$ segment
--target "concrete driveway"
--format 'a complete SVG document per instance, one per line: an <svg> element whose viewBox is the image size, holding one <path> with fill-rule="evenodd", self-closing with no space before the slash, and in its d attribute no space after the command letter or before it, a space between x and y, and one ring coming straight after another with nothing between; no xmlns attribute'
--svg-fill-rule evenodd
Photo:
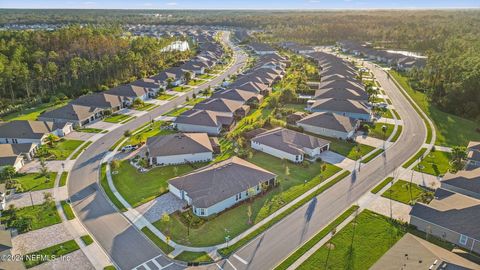
<svg viewBox="0 0 480 270"><path fill-rule="evenodd" d="M74 131L65 136L66 139L80 140L85 141L91 138L96 135L96 133L80 132Z"/></svg>
<svg viewBox="0 0 480 270"><path fill-rule="evenodd" d="M352 171L355 167L356 162L339 154L332 151L325 151L320 154L320 158L324 161L346 170Z"/></svg>

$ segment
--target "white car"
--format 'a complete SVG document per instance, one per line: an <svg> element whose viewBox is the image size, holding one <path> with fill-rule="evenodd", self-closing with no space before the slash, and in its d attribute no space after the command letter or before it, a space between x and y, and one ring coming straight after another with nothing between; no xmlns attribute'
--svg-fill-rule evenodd
<svg viewBox="0 0 480 270"><path fill-rule="evenodd" d="M121 148L122 153L123 152L130 151L137 149L137 146L127 145Z"/></svg>

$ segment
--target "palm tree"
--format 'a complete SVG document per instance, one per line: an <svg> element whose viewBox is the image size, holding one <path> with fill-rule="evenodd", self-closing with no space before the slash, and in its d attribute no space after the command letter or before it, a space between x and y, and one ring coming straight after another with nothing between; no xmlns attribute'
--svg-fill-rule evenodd
<svg viewBox="0 0 480 270"><path fill-rule="evenodd" d="M46 138L47 144L51 147L53 147L53 145L58 139L58 137L53 134L49 134Z"/></svg>

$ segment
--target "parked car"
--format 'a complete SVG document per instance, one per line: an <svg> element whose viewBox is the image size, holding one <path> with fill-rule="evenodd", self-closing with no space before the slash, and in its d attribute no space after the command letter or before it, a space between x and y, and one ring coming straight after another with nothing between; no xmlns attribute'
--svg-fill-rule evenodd
<svg viewBox="0 0 480 270"><path fill-rule="evenodd" d="M138 148L138 146L134 145L136 146L132 145L127 145L121 148L122 153L123 152L132 151Z"/></svg>

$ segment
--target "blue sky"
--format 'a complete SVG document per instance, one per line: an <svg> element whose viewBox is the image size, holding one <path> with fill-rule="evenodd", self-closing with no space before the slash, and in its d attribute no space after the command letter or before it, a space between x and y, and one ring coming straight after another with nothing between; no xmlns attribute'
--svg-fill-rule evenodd
<svg viewBox="0 0 480 270"><path fill-rule="evenodd" d="M225 0L134 0L30 0L0 0L0 8L61 8L104 9L374 9L378 8L397 9L411 9L418 8L422 9L435 8L480 8L480 0L398 0L394 1L390 0L299 0L295 1L277 0L269 0L265 1L253 0L235 0L233 1Z"/></svg>

